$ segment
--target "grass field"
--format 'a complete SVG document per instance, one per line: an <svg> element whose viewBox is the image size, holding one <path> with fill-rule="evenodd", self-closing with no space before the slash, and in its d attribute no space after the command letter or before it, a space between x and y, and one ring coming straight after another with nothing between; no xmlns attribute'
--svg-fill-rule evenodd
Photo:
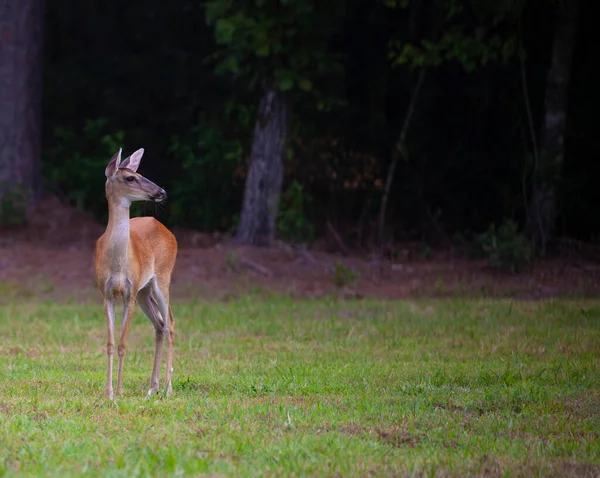
<svg viewBox="0 0 600 478"><path fill-rule="evenodd" d="M459 300L394 302L318 300L296 301L250 295L230 302L174 304L177 327L174 397L145 400L152 359L152 329L149 320L136 313L131 331L124 380L125 394L112 404L104 396L105 364L105 325L100 305L13 302L0 305L0 475L72 476L85 474L108 476L224 475L229 476L467 476L596 476L600 471L600 301L517 302L492 300Z"/></svg>

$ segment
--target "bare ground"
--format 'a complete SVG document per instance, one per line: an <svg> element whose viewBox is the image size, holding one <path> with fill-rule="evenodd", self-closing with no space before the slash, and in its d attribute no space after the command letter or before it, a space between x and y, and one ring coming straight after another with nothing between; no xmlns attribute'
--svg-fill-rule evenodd
<svg viewBox="0 0 600 478"><path fill-rule="evenodd" d="M577 258L539 262L520 274L503 273L491 270L484 261L454 259L442 251L426 261L411 259L409 253L404 260L379 262L364 254L349 256L315 250L306 250L285 246L269 249L233 246L227 239L191 231L175 230L180 249L172 284L173 297L179 299L225 299L250 291L265 293L271 291L283 293L296 297L316 297L331 294L338 294L348 298L373 297L391 299L424 296L496 296L532 299L561 296L596 296L600 290L600 264ZM24 298L94 300L100 297L93 281L92 257L95 240L103 232L104 226L94 221L86 214L64 205L54 198L47 198L33 215L27 227L0 231L0 301ZM340 271L352 270L356 280L340 280ZM335 264L343 265L337 272Z"/></svg>

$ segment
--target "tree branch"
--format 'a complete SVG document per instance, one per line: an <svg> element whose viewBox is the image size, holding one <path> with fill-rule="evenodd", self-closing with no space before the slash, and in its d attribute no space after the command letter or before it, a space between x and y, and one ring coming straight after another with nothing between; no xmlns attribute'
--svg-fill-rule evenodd
<svg viewBox="0 0 600 478"><path fill-rule="evenodd" d="M402 128L399 137L392 150L392 161L389 168L381 204L378 225L378 237L381 250L383 254L384 240L384 234L386 210L397 164L401 156L407 157L405 142L417 99L425 77L426 69L422 68L419 73L415 87L412 93L411 97Z"/></svg>

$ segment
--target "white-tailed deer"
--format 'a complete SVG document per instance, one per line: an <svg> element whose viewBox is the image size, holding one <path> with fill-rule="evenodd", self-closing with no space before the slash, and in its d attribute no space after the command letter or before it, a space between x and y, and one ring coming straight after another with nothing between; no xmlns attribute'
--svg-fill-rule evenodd
<svg viewBox="0 0 600 478"><path fill-rule="evenodd" d="M129 210L132 201L163 201L166 197L166 191L136 172L139 166L144 150L140 149L121 162L121 149L112 158L105 170L106 180L106 196L108 203L108 224L106 230L96 243L94 264L97 283L104 297L104 309L108 331L107 350L108 364L106 390L109 399L113 400L112 367L114 354L115 304L120 298L124 306L118 350L118 364L117 395L122 393L123 364L126 350L126 341L136 299L144 313L148 316L155 329L155 345L153 366L148 397L158 392L164 337L167 337L168 349L166 363L165 392L168 396L172 391L171 383L174 333L174 322L169 303L171 274L175 264L177 252L177 242L173 234L162 224L153 217L141 217L130 219Z"/></svg>

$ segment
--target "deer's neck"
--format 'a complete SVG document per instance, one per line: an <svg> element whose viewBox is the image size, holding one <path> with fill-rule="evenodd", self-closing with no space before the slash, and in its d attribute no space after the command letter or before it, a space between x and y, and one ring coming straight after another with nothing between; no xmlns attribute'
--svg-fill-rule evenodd
<svg viewBox="0 0 600 478"><path fill-rule="evenodd" d="M130 201L123 199L109 200L108 215L108 223L106 231L108 238L108 248L107 253L110 263L110 269L114 272L122 272L127 270L130 238Z"/></svg>

